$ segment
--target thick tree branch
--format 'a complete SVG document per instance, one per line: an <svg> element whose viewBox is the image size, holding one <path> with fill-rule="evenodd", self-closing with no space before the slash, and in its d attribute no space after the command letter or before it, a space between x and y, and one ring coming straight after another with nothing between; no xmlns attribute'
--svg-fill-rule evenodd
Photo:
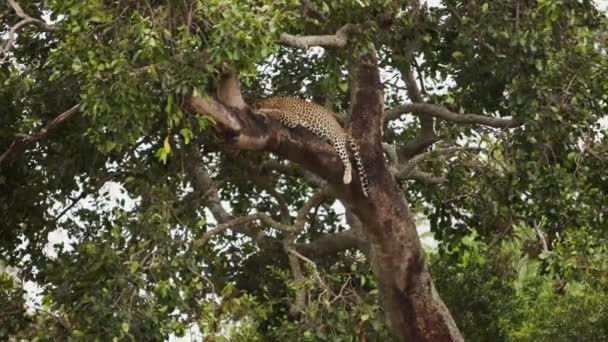
<svg viewBox="0 0 608 342"><path fill-rule="evenodd" d="M346 216L346 220L351 228L350 230L325 235L315 240L308 243L298 243L294 245L298 252L310 258L318 258L326 256L335 255L346 250L356 248L368 255L369 249L369 245L364 236L362 222L345 202Z"/></svg>
<svg viewBox="0 0 608 342"><path fill-rule="evenodd" d="M418 155L412 158L408 162L408 164L415 166L426 159L432 157L440 156L444 156L459 152L479 152L481 149L474 147L448 147L442 148L432 150Z"/></svg>
<svg viewBox="0 0 608 342"><path fill-rule="evenodd" d="M336 31L335 35L321 35L299 36L286 33L281 34L279 41L282 43L293 47L305 49L315 46L330 47L342 47L346 46L350 34L357 32L361 29L358 25L350 24L346 24Z"/></svg>
<svg viewBox="0 0 608 342"><path fill-rule="evenodd" d="M303 127L298 127L294 129L289 129L275 120L255 111L249 107L242 109L223 105L227 103L231 103L231 99L222 98L216 99L195 94L185 99L186 103L196 112L209 115L216 120L218 124L216 128L226 144L241 150L263 150L275 153L291 161L299 164L309 171L313 172L324 179L336 189L349 192L358 190L359 183L355 181L348 185L341 184L343 166L334 148L326 141ZM230 94L231 92L225 91L221 94ZM237 80L232 84L239 84Z"/></svg>
<svg viewBox="0 0 608 342"><path fill-rule="evenodd" d="M192 109L199 113L209 115L217 122L223 125L227 129L238 132L242 129L241 123L234 114L230 112L227 108L216 100L208 96L205 96L196 94L186 99Z"/></svg>
<svg viewBox="0 0 608 342"><path fill-rule="evenodd" d="M22 145L37 142L46 138L65 122L73 118L77 114L79 113L79 105L75 105L66 111L58 115L47 123L45 127L40 131L32 135L24 134L15 134L15 138L7 150L0 155L0 166L4 162L13 158Z"/></svg>
<svg viewBox="0 0 608 342"><path fill-rule="evenodd" d="M466 124L476 124L499 128L511 128L521 126L523 121L512 119L499 118L473 114L456 113L449 110L444 107L432 104L422 103L411 103L409 104L401 105L387 111L387 120L395 119L403 114L410 113L417 113L439 118L452 122Z"/></svg>

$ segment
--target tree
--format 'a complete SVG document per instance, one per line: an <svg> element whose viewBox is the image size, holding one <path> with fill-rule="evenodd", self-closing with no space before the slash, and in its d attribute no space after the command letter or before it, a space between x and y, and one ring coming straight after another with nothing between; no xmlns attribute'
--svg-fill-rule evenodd
<svg viewBox="0 0 608 342"><path fill-rule="evenodd" d="M36 327L18 334L51 338L103 338L160 340L196 324L207 338L239 338L243 340L348 338L386 340L388 331L400 341L459 341L463 338L446 306L435 289L416 229L415 215L426 214L436 237L450 247L474 229L484 241L507 239L519 226L534 227L548 256L573 227L583 227L595 237L605 238L607 180L599 170L606 165L606 133L598 122L606 111L607 65L604 15L589 1L444 1L441 7L430 7L417 1L227 1L8 1L0 28L3 33L0 101L1 115L1 208L4 221L0 251L5 264L19 267L23 276L44 286L43 310L19 323ZM351 184L342 184L342 164L330 144L302 128L289 129L253 109L256 98L288 95L308 98L333 110L359 143L371 190L365 198L356 176ZM57 245L56 255L44 251L48 235L65 232L70 243ZM492 297L512 293L510 287L489 276ZM447 276L440 282L454 308L461 304L453 300ZM345 228L335 203L344 206ZM565 275L559 270L548 275L553 280ZM444 254L436 269L452 260ZM403 114L413 114L417 120L403 120Z"/></svg>

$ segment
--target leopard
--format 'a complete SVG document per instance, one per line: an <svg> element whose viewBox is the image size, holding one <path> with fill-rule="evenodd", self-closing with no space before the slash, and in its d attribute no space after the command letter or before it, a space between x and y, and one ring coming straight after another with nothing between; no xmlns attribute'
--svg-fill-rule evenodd
<svg viewBox="0 0 608 342"><path fill-rule="evenodd" d="M340 124L336 118L336 114L322 105L303 99L295 97L273 97L260 100L254 104L254 108L259 112L278 121L285 126L291 129L301 126L317 136L330 142L336 151L344 166L343 183L350 184L352 180L352 165L349 157L348 148L351 150L355 163L361 184L363 195L368 198L369 192L369 187L367 175L364 168L358 144L352 136Z"/></svg>

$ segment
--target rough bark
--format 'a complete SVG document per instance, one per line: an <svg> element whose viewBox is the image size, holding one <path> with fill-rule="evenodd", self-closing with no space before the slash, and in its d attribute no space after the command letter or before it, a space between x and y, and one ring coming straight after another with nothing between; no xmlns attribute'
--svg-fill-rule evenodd
<svg viewBox="0 0 608 342"><path fill-rule="evenodd" d="M336 249L364 245L381 290L386 319L390 328L400 341L463 341L461 336L449 312L435 291L430 275L424 261L424 256L415 225L402 192L390 172L383 155L382 138L382 126L384 122L382 88L375 54L370 54L361 58L354 68L351 96L352 130L354 136L358 140L371 187L370 197L363 196L357 176L350 185L341 183L343 167L334 149L328 143L302 128L288 129L271 119L256 113L250 107L238 108L232 105L241 101L228 98L213 99L194 96L188 99L190 106L200 113L213 116L219 124L219 132L227 144L246 150L263 150L272 152L300 165L324 179L350 212L359 218L366 242L361 243L354 235L342 244L338 244L334 238L325 241ZM304 246L296 245L297 249L309 255L323 254L316 250L317 245ZM222 94L236 94L226 88Z"/></svg>

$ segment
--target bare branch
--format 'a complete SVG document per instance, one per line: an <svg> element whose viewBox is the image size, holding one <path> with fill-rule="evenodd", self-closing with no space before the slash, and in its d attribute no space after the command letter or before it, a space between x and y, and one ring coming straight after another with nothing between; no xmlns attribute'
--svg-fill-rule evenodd
<svg viewBox="0 0 608 342"><path fill-rule="evenodd" d="M511 128L520 126L524 123L516 119L509 119L492 117L474 114L455 113L449 110L444 107L432 104L422 103L412 103L408 104L402 105L387 111L387 120L395 119L403 114L412 113L424 114L457 123L470 124L476 124L499 128Z"/></svg>
<svg viewBox="0 0 608 342"><path fill-rule="evenodd" d="M300 36L284 33L280 35L280 42L293 47L305 49L315 46L332 47L342 47L346 46L350 34L360 31L360 27L358 25L350 24L346 24L336 31L335 35L320 35Z"/></svg>
<svg viewBox="0 0 608 342"><path fill-rule="evenodd" d="M311 273L315 277L318 284L323 290L322 293L331 294L332 292L323 279L319 274L317 266L314 261L301 254L296 250L289 246L289 244L285 244L284 248L288 255L290 262L294 264L294 267L297 263L297 270L299 270L302 277L299 281L303 281L304 279L301 272L300 264L298 259L300 259L309 265ZM296 299L300 301L300 305L305 302L305 294L304 289L299 289L296 295ZM298 309L296 306L294 309Z"/></svg>
<svg viewBox="0 0 608 342"><path fill-rule="evenodd" d="M79 105L75 105L66 111L58 115L47 123L45 127L39 132L33 135L23 134L15 134L15 138L9 147L0 157L0 165L6 160L12 158L16 153L19 147L24 144L33 143L45 139L55 130L65 122L73 118L77 114L79 113Z"/></svg>

